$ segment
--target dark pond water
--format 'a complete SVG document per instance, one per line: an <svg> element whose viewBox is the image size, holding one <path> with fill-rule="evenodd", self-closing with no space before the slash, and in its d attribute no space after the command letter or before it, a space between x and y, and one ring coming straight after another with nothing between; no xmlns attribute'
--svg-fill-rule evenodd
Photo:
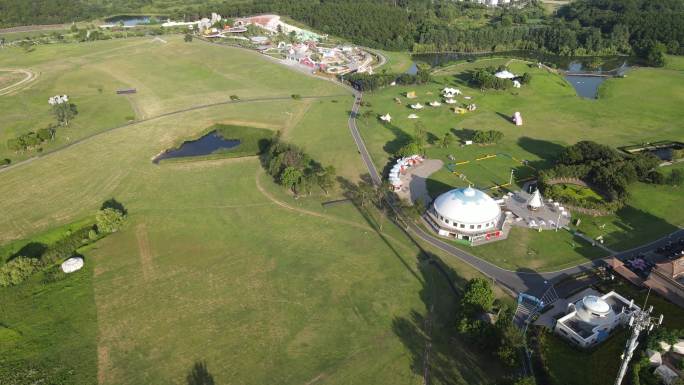
<svg viewBox="0 0 684 385"><path fill-rule="evenodd" d="M149 24L153 21L162 22L160 21L166 19L166 17L158 16L135 16L121 15L111 18L105 19L105 22L109 24L116 24L123 23L124 26L129 26L144 25Z"/></svg>
<svg viewBox="0 0 684 385"><path fill-rule="evenodd" d="M416 62L415 61L411 64L413 65L406 71L407 74L412 75L416 75L418 72L418 67Z"/></svg>
<svg viewBox="0 0 684 385"><path fill-rule="evenodd" d="M589 76L585 76L571 75L569 76L565 76L565 79L572 85L576 92L578 96L589 99L596 99L600 85L607 79L607 77Z"/></svg>
<svg viewBox="0 0 684 385"><path fill-rule="evenodd" d="M551 55L525 51L508 51L503 52L479 54L459 53L417 54L412 56L415 61L427 63L434 67L447 65L457 61L472 60L490 57L512 57L532 61L541 62L547 65L570 72L578 72L596 74L621 75L628 69L632 59L624 56L594 57L574 57ZM578 96L593 99L597 98L598 88L608 77L573 75L564 77L574 87Z"/></svg>
<svg viewBox="0 0 684 385"><path fill-rule="evenodd" d="M155 163L159 163L160 160L166 159L186 157L191 157L207 155L217 152L219 150L230 149L236 147L240 144L240 140L230 139L226 139L219 135L216 131L213 131L196 140L184 142L179 148L169 150L157 156L153 161Z"/></svg>

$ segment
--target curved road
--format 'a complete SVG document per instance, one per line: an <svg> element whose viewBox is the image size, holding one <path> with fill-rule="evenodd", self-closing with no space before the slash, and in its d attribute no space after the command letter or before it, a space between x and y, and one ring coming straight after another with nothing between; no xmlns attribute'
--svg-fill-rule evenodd
<svg viewBox="0 0 684 385"><path fill-rule="evenodd" d="M414 235L423 241L478 270L515 295L521 292L525 292L538 296L542 295L550 283L556 283L569 276L592 269L603 262L601 258L558 271L540 273L529 269L515 271L504 269L467 252L451 244L434 237L423 228L410 221L406 230L408 235ZM364 163L367 168L373 183L377 185L381 185L381 178L374 164L356 124L356 120L363 94L352 88L355 97L348 123L349 129ZM625 251L614 254L619 258L625 257L636 254L648 252L666 244L673 239L684 236L684 229L680 229L667 236L653 242Z"/></svg>

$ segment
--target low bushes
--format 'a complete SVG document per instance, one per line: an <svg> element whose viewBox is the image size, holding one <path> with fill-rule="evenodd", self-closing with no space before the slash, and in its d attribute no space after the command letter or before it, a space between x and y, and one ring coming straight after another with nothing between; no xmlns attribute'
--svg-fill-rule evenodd
<svg viewBox="0 0 684 385"><path fill-rule="evenodd" d="M57 279L60 273L51 271L58 268L54 265L73 256L80 247L95 242L110 233L117 231L122 225L126 217L126 211L118 202L111 200L106 202L96 216L96 224L83 226L73 231L69 231L60 239L49 245L41 245L36 254L29 257L18 254L13 255L4 265L0 266L0 287L14 286L21 283L38 271L47 270L52 273L44 279ZM111 203L115 202L118 206ZM18 253L27 253L21 251Z"/></svg>

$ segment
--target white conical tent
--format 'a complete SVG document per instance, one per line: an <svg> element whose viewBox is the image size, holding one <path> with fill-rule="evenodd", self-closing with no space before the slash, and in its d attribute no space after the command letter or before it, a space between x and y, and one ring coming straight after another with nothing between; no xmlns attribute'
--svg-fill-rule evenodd
<svg viewBox="0 0 684 385"><path fill-rule="evenodd" d="M528 207L534 210L541 208L543 205L543 203L541 195L538 189L536 190L535 190L528 202Z"/></svg>
<svg viewBox="0 0 684 385"><path fill-rule="evenodd" d="M385 115L380 116L380 119L387 122L390 122L392 118L390 114L388 113Z"/></svg>

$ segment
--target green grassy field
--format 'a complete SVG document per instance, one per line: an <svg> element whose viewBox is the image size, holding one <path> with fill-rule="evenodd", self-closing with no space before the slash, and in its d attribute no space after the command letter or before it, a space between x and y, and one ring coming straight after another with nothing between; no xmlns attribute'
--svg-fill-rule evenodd
<svg viewBox="0 0 684 385"><path fill-rule="evenodd" d="M681 141L684 137L682 126L672 123L684 118L684 111L679 107L684 99L684 75L677 59L672 57L666 69L638 68L631 71L626 78L608 79L601 88L599 100L581 99L563 78L517 60L495 58L473 63L465 62L439 70L432 83L420 86L393 86L364 97L370 104L360 112L371 111L375 117L389 112L393 116L392 124L385 126L374 117L360 118L359 126L376 165L382 170L393 155L414 132L415 122L407 117L415 112L433 140L427 151L428 156L452 163L447 157L451 155L457 160L470 160L484 154L505 153L539 170L550 166L556 154L565 146L580 140L591 140L616 147L629 144L668 139ZM677 195L678 189L665 186L654 187L636 184L625 210L605 220L616 222L609 243L612 248L623 249L655 239L683 225L681 199ZM496 246L472 248L472 252L497 263L510 267L533 267L548 270L600 256L600 252L586 250L586 244L576 248L569 234L539 234L514 237ZM532 73L532 84L508 91L484 91L467 86L467 73L480 66L503 64L508 62L513 73ZM503 131L504 139L496 145L485 147L452 145L447 149L439 148L436 143L447 132L453 132L459 141L465 139L468 130L491 130ZM457 116L445 103L439 107L427 106L430 101L440 100L440 90L447 85L460 88L464 95L456 98L459 102L476 103L478 110ZM486 167L479 170L473 165L465 165L464 172L475 185L490 186L494 180L507 180L511 165L503 164L498 167ZM455 186L462 186L469 183L443 168L428 179L429 192L434 195ZM520 127L512 124L509 117L516 111L520 111L525 124ZM426 105L425 109L416 112L407 106L417 102ZM403 97L407 91L415 91L418 98L410 100ZM599 233L588 228L581 230L589 234ZM634 223L628 226L620 226L626 220ZM499 254L505 252L507 263ZM649 196L658 203L647 202ZM654 198L654 191L663 199ZM398 97L401 103L393 101Z"/></svg>
<svg viewBox="0 0 684 385"><path fill-rule="evenodd" d="M13 345L6 354L14 355L13 365L32 362L54 371L65 371L70 384L182 384L198 362L205 362L216 383L264 384L346 383L415 384L422 382L424 353L428 337L437 338L431 351L433 384L490 384L505 371L481 352L453 338L457 296L434 266L419 260L426 254L386 220L381 233L350 203L325 209L320 203L343 197L339 189L326 196L317 190L312 197L297 199L270 180L255 157L155 164L150 160L158 153L219 123L279 130L285 139L301 146L317 161L335 166L340 177L355 181L364 170L346 123L352 95L339 86L293 72L251 52L171 39L167 46L143 40L117 41L62 47L65 53L51 60L47 52L53 47L39 47L34 56L2 57L4 64L45 70L30 88L0 100L16 115L56 90L52 82L67 75L87 79L96 72L97 82L137 87L139 93L125 100L97 90L90 96L102 98L104 104L119 100L140 119L238 95L245 101L198 109L124 126L0 173L0 242L10 254L34 235L45 241L57 236L59 226L89 218L104 200L114 197L125 205L130 215L124 228L84 251L87 269L49 286L33 280L19 287L1 289L3 334L0 343ZM107 119L119 119L119 114L105 110L106 119L91 111L89 96L73 88L84 135L103 130ZM458 287L477 273L467 266L448 265L450 280ZM85 337L74 343L73 328L82 326ZM288 97L293 93L322 97L298 100ZM40 301L30 298L36 292L46 293ZM285 96L276 100L248 101L244 100ZM431 330L424 329L427 316L432 319ZM28 94L26 108L17 102ZM53 65L67 72L48 72ZM11 364L1 359L0 370Z"/></svg>
<svg viewBox="0 0 684 385"><path fill-rule="evenodd" d="M0 98L0 109L7 112L0 119L0 156L9 157L16 161L36 154L14 154L6 148L7 139L29 131L44 127L55 121L46 99L56 94L67 94L80 112L68 127L58 129L56 140L43 146L48 151L92 134L135 120L147 119L191 107L230 101L230 95L236 95L244 100L259 98L287 98L293 93L310 96L345 94L339 90L331 93L332 86L325 82L298 82L286 74L290 71L278 66L255 67L248 64L259 54L247 51L242 55L227 55L224 47L210 46L200 41L188 44L182 42L182 36L169 36L167 45L147 38L105 41L77 44L39 46L35 52L25 53L17 48L0 51L0 68L28 68L38 74L38 79L27 88L15 94ZM129 96L116 95L116 89L135 88L137 93ZM154 62L154 71L141 72L139 68L148 68L150 61ZM235 117L233 123L249 125L249 121ZM33 111L28 116L24 111Z"/></svg>

